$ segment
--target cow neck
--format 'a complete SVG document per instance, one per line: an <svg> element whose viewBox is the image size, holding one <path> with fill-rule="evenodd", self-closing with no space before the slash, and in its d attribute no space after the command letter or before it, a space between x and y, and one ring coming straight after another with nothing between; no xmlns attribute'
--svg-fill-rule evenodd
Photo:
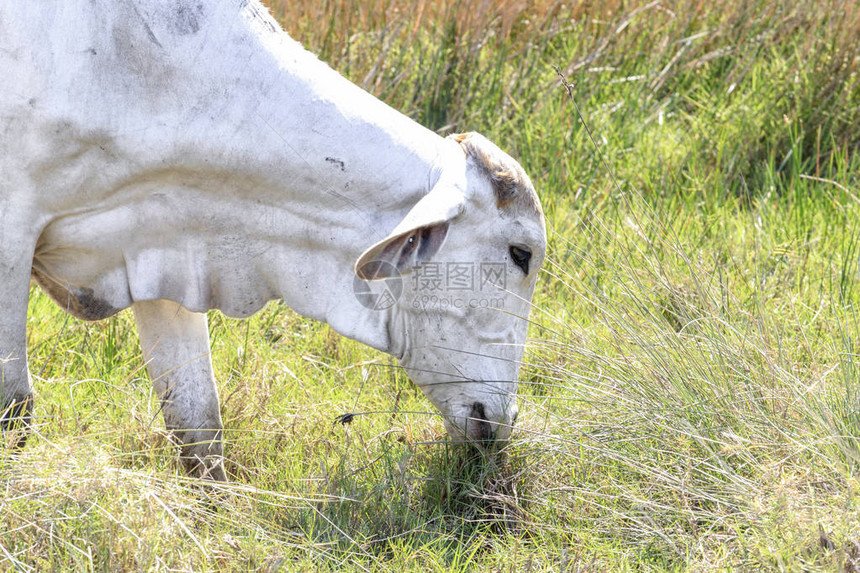
<svg viewBox="0 0 860 573"><path fill-rule="evenodd" d="M440 179L442 166L456 156L462 164L463 155L458 145L433 133L343 78L283 34L264 43L268 72L252 69L248 72L260 75L269 73L258 105L242 124L249 138L256 137L252 155L238 156L245 169L254 164L256 176L272 185L266 201L277 210L269 221L277 221L276 228L261 229L275 247L255 263L263 281L273 285L277 295L300 314L325 321L342 334L379 349L393 351L389 331L395 307L370 309L355 296L353 265L364 250L386 236Z"/></svg>

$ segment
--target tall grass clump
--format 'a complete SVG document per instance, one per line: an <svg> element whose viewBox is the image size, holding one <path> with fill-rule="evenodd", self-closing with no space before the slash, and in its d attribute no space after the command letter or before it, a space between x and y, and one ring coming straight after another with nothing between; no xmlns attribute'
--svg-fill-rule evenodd
<svg viewBox="0 0 860 573"><path fill-rule="evenodd" d="M507 139L520 154L534 152L543 169L556 162L578 182L597 175L595 151L581 133L571 133L566 146L556 146L559 122L569 121L575 132L579 128L558 87L552 65L558 65L576 87L577 99L606 141L609 153L636 152L635 172L621 171L646 192L659 192L668 185L664 178L708 178L706 192L742 194L767 188L770 182L761 179L761 165L773 163L779 176L811 171L822 177L833 171L831 155L838 150L854 150L860 142L857 128L860 93L857 78L857 54L860 47L860 6L851 2L728 2L713 6L697 2L602 3L526 2L436 3L391 1L354 4L335 1L305 6L274 2L273 11L293 34L358 83L432 128L444 131L466 130L478 125ZM327 33L319 33L318 23L327 23ZM642 156L651 158L643 174ZM546 138L547 128L557 132Z"/></svg>
<svg viewBox="0 0 860 573"><path fill-rule="evenodd" d="M519 159L535 183L547 216L550 246L534 302L520 388L520 419L513 439L499 455L487 456L447 443L439 417L392 361L274 303L248 322L209 315L226 432L229 484L204 484L183 477L146 375L129 313L92 326L65 317L36 287L30 295L29 351L38 396L35 435L22 452L0 449L0 568L15 570L190 570L856 571L860 568L858 339L860 191L858 55L860 51L860 6L854 2L622 2L369 0L270 4L273 13L296 38L358 84L438 133L479 130Z"/></svg>

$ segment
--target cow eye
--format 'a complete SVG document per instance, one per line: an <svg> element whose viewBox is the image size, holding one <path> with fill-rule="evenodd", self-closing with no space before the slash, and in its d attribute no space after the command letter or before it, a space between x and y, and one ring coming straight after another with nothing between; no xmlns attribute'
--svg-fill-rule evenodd
<svg viewBox="0 0 860 573"><path fill-rule="evenodd" d="M527 249L515 246L510 246L509 251L513 261L527 276L529 273L529 264L532 253Z"/></svg>

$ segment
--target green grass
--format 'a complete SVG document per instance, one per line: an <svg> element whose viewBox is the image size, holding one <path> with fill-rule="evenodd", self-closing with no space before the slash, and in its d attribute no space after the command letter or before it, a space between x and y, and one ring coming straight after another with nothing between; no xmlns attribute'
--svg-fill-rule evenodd
<svg viewBox="0 0 860 573"><path fill-rule="evenodd" d="M15 570L180 570L619 571L853 571L860 568L860 369L857 364L860 290L860 153L860 6L831 2L524 4L422 3L417 0L357 3L332 0L309 7L276 3L272 10L297 37L343 73L412 117L441 132L479 130L518 157L542 196L550 233L549 257L538 286L522 383L519 427L504 456L485 460L446 444L439 416L390 359L274 304L247 322L209 315L233 483L206 488L182 475L143 368L130 313L93 325L69 319L34 287L30 303L29 345L37 397L37 433L19 455L0 449L0 568ZM563 70L595 143L590 139L553 67ZM334 417L349 412L374 412L340 426Z"/></svg>

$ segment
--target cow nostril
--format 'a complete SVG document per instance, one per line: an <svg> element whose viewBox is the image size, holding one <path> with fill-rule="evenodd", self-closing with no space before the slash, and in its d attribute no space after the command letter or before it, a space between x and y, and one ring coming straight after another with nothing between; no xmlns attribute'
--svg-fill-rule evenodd
<svg viewBox="0 0 860 573"><path fill-rule="evenodd" d="M473 403L470 415L471 417L483 420L486 420L485 407L483 403L479 402Z"/></svg>
<svg viewBox="0 0 860 573"><path fill-rule="evenodd" d="M475 402L472 406L468 422L472 424L472 428L467 428L467 435L472 439L486 443L492 440L493 434L491 425L487 419L483 403Z"/></svg>

